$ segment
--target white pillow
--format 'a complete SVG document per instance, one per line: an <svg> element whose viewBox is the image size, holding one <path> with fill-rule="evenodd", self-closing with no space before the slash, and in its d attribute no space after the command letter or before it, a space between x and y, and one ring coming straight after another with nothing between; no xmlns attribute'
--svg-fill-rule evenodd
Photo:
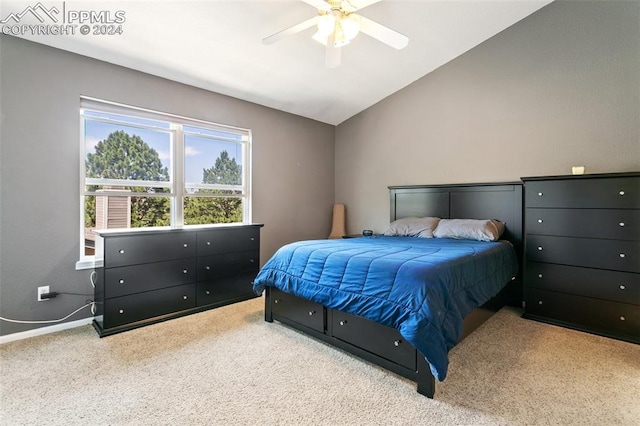
<svg viewBox="0 0 640 426"><path fill-rule="evenodd" d="M433 233L434 237L439 238L443 238L466 239L482 241L497 241L503 235L505 228L505 224L497 220L454 219L442 219Z"/></svg>
<svg viewBox="0 0 640 426"><path fill-rule="evenodd" d="M385 236L409 236L425 238L433 238L433 232L441 218L435 217L406 217L392 222L389 227L384 233Z"/></svg>

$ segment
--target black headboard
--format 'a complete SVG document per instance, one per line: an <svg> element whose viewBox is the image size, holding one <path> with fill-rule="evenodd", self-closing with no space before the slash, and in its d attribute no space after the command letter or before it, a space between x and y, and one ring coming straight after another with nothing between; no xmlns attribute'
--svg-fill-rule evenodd
<svg viewBox="0 0 640 426"><path fill-rule="evenodd" d="M514 297L521 299L521 280L523 245L523 198L521 181L507 183L483 183L439 185L390 186L390 217L391 221L405 217L417 217L434 216L442 218L461 219L497 219L507 224L503 238L508 240L514 245L520 266Z"/></svg>

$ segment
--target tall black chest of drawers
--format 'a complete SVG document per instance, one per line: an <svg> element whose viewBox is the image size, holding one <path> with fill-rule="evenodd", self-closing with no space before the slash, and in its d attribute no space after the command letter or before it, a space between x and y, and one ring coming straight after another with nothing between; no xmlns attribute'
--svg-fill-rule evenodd
<svg viewBox="0 0 640 426"><path fill-rule="evenodd" d="M101 337L169 319L174 318L257 297L252 290L252 282L259 268L260 224L236 226L219 226L206 228L128 231L108 230L96 232L95 304L96 308L93 324Z"/></svg>
<svg viewBox="0 0 640 426"><path fill-rule="evenodd" d="M632 342L640 343L640 173L622 173L521 178L525 183L525 261L524 280L525 318L533 319Z"/></svg>

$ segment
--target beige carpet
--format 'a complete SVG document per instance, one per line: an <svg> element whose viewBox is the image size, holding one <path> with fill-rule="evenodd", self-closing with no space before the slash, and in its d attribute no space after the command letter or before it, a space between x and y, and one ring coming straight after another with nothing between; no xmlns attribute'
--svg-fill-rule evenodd
<svg viewBox="0 0 640 426"><path fill-rule="evenodd" d="M636 425L640 424L640 346L521 319L517 310L505 308L452 351L448 380L438 384L434 401L415 393L415 384L278 324L264 323L261 298L100 339L90 325L0 346L1 366L0 425L292 425L315 424L343 425Z"/></svg>

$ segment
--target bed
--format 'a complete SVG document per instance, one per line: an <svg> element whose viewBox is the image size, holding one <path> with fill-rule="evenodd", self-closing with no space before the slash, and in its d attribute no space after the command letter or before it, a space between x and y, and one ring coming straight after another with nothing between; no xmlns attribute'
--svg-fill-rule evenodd
<svg viewBox="0 0 640 426"><path fill-rule="evenodd" d="M506 303L520 304L521 297L519 269L522 249L522 186L517 183L434 185L390 187L390 224L409 223L415 217L437 218L433 228L426 230L428 238L412 236L378 236L332 240L301 241L284 246L264 265L254 282L254 290L260 294L265 291L265 321L276 320L415 381L419 393L432 398L435 392L435 382L446 379L448 364L448 351ZM505 224L500 241L479 241L472 239L445 238L460 235L445 232L446 226L461 222L447 219L495 219Z"/></svg>

